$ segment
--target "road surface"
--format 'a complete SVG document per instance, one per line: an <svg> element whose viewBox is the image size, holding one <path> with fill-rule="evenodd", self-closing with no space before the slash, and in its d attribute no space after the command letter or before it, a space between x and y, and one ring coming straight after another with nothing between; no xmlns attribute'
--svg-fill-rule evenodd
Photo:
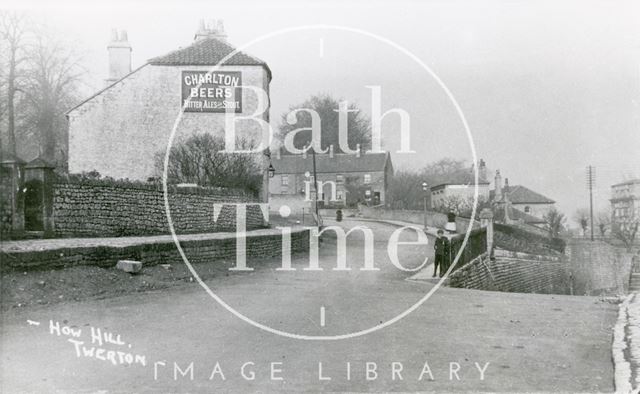
<svg viewBox="0 0 640 394"><path fill-rule="evenodd" d="M212 299L196 282L169 289L123 295L116 298L65 303L11 310L3 316L1 392L250 392L355 391L613 391L610 340L617 307L590 297L515 294L444 288L438 290L422 306L394 324L364 336L333 341L312 341L287 338L261 330L238 318ZM303 271L309 265L307 257L295 257L291 264L295 271L278 271L278 260L250 261L255 270L207 280L207 284L216 295L248 318L278 330L307 336L348 334L364 330L393 318L427 294L435 284L407 281L412 274L391 265L387 251L387 241L397 227L378 223L346 221L343 226L367 225L374 233L375 271L364 271L363 235L356 231L347 238L347 262L352 271L336 271L336 242L329 239L321 245L321 271ZM432 245L402 246L398 253L404 267L417 267L432 249ZM408 230L401 240L415 240Z"/></svg>

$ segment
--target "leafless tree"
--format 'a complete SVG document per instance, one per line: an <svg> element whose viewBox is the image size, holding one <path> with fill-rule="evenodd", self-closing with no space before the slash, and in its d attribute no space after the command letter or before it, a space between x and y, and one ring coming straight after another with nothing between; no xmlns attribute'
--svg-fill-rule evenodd
<svg viewBox="0 0 640 394"><path fill-rule="evenodd" d="M605 236L606 235L606 231L610 229L611 227L611 219L612 215L611 210L607 209L598 212L596 220L601 236Z"/></svg>
<svg viewBox="0 0 640 394"><path fill-rule="evenodd" d="M339 113L337 112L340 100L334 98L328 95L319 94L311 97L300 104L291 106L287 112L282 115L282 120L278 136L282 140L289 133L297 129L311 127L311 117L308 112L302 111L297 113L297 123L292 125L287 122L287 115L293 110L305 108L315 110L319 115L321 122L321 145L323 150L333 145L336 153L342 152L339 145ZM355 149L358 143L362 149L369 148L371 140L371 133L369 119L355 106L351 103L347 119L347 141L350 149ZM311 131L300 131L294 137L294 146L300 150L311 143Z"/></svg>
<svg viewBox="0 0 640 394"><path fill-rule="evenodd" d="M67 48L63 42L40 30L34 38L34 42L28 52L28 67L25 71L24 92L20 101L22 112L23 128L19 134L22 139L30 139L39 141L38 149L43 157L51 162L55 162L59 165L66 159L66 144L61 143L66 140L67 126L64 114L72 105L78 101L78 86L82 77L85 72L80 63L80 56L72 50Z"/></svg>
<svg viewBox="0 0 640 394"><path fill-rule="evenodd" d="M579 224L582 230L582 234L584 238L589 225L589 210L585 208L578 208L574 213L573 219Z"/></svg>
<svg viewBox="0 0 640 394"><path fill-rule="evenodd" d="M262 172L254 155L238 153L223 153L225 143L223 138L207 133L193 135L175 143L170 150L167 172L167 183L193 183L203 186L227 187L241 189L256 194L260 191L262 179ZM156 174L162 174L164 166L165 152L161 151L156 154ZM246 140L239 140L235 145L240 149L250 149L255 146Z"/></svg>
<svg viewBox="0 0 640 394"><path fill-rule="evenodd" d="M85 70L80 63L81 57L62 39L50 28L37 22L25 14L2 11L0 15L0 44L3 56L1 90L0 111L7 114L6 126L7 152L27 156L22 158L28 159L38 154L62 169L66 159L66 135L67 129L65 113L78 99L78 88Z"/></svg>
<svg viewBox="0 0 640 394"><path fill-rule="evenodd" d="M29 33L28 29L27 18L24 14L12 11L2 11L0 14L0 37L2 49L2 69L6 68L6 74L3 74L3 95L7 99L2 105L2 111L7 113L7 151L15 156L16 152L15 114L16 110L15 103L16 94L19 89L22 67L27 60L25 52Z"/></svg>
<svg viewBox="0 0 640 394"><path fill-rule="evenodd" d="M627 251L631 251L639 229L640 225L640 217L636 214L632 212L630 216L623 218L616 219L612 224L612 234L614 238L622 242L627 250Z"/></svg>
<svg viewBox="0 0 640 394"><path fill-rule="evenodd" d="M564 223L566 222L566 218L564 214L559 211L556 208L552 208L545 214L543 218L545 221L545 227L548 232L550 237L558 237L564 229Z"/></svg>

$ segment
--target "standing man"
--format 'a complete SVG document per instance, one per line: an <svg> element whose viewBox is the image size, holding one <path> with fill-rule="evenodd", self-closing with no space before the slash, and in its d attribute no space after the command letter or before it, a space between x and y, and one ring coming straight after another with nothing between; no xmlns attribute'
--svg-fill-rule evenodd
<svg viewBox="0 0 640 394"><path fill-rule="evenodd" d="M442 229L437 230L437 237L434 244L435 256L433 277L436 277L437 273L438 267L440 267L440 277L442 277L447 268L448 263L449 251L450 247L449 240L445 237Z"/></svg>

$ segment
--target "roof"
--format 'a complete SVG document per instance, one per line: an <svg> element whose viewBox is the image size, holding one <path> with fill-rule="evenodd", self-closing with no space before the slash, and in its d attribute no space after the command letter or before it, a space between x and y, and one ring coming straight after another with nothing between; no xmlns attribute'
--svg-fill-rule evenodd
<svg viewBox="0 0 640 394"><path fill-rule="evenodd" d="M391 165L389 152L382 152L380 153L362 153L359 158L354 154L334 154L333 159L327 154L316 154L316 172L321 173L338 173L361 172L381 172L385 170L387 162ZM272 159L272 165L274 166L276 174L299 174L307 172L305 171L313 172L313 154L308 154L306 159L301 155L282 155L280 159Z"/></svg>
<svg viewBox="0 0 640 394"><path fill-rule="evenodd" d="M68 110L67 114L114 86L138 71L147 65L168 66L192 65L215 66L222 60L236 50L236 48L224 41L216 38L205 38L197 41L187 47L172 51L164 55L150 59L144 64L102 89ZM264 67L267 71L267 75L269 82L272 78L271 70L265 62L243 52L238 51L221 65L252 65Z"/></svg>
<svg viewBox="0 0 640 394"><path fill-rule="evenodd" d="M459 172L461 173L456 173L449 176L448 177L447 181L439 183L433 186L432 189L440 186L449 185L475 185L475 172ZM478 185L487 185L491 183L479 175L478 180Z"/></svg>
<svg viewBox="0 0 640 394"><path fill-rule="evenodd" d="M611 187L615 187L629 185L636 184L640 184L640 178L636 179L634 179L626 181L612 185Z"/></svg>
<svg viewBox="0 0 640 394"><path fill-rule="evenodd" d="M196 41L191 45L148 60L148 64L173 66L184 65L207 65L214 66L218 64L229 55L232 55L221 64L224 65L249 65L262 66L266 68L270 80L271 74L270 70L265 62L257 58L240 51L234 52L237 49L225 41L217 38L204 38Z"/></svg>
<svg viewBox="0 0 640 394"><path fill-rule="evenodd" d="M555 201L524 186L518 185L511 186L507 186L503 187L503 193L506 193L510 202L517 204L551 204L555 203ZM496 191L490 191L490 198L493 199Z"/></svg>
<svg viewBox="0 0 640 394"><path fill-rule="evenodd" d="M522 219L523 223L534 224L541 224L546 223L545 220L536 217L528 214L511 206L506 207L509 211L509 219L514 220L518 220ZM494 219L499 222L505 222L505 209L499 208L501 209L496 209Z"/></svg>

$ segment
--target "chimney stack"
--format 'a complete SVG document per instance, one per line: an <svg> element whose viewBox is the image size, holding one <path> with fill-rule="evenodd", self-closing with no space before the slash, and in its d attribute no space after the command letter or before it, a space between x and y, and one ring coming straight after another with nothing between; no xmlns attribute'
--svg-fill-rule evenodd
<svg viewBox="0 0 640 394"><path fill-rule="evenodd" d="M487 173L486 164L484 160L480 158L479 167L478 169L480 181L487 181Z"/></svg>
<svg viewBox="0 0 640 394"><path fill-rule="evenodd" d="M194 37L194 41L198 41L203 39L214 38L224 41L227 41L227 36L224 30L224 24L222 19L215 20L209 20L206 24L203 18L199 21L199 26Z"/></svg>
<svg viewBox="0 0 640 394"><path fill-rule="evenodd" d="M494 180L495 191L494 192L494 201L498 202L502 200L502 178L500 172L500 170L496 170L496 174Z"/></svg>
<svg viewBox="0 0 640 394"><path fill-rule="evenodd" d="M132 48L128 41L127 31L123 30L119 32L114 28L111 33L111 40L107 47L109 59L109 69L107 81L108 84L115 82L122 78L131 72L131 56Z"/></svg>

